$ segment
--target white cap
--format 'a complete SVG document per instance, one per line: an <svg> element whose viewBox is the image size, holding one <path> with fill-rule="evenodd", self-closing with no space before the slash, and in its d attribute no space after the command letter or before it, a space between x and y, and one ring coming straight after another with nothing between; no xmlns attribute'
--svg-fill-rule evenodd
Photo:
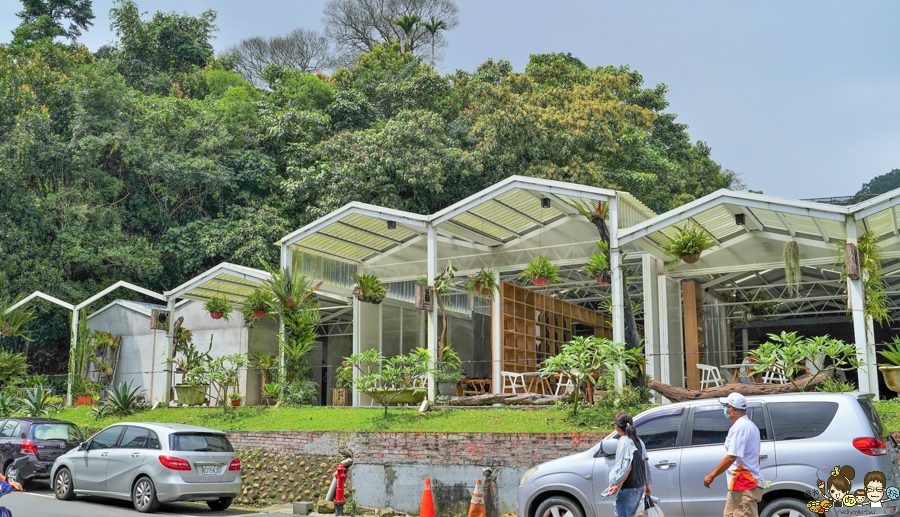
<svg viewBox="0 0 900 517"><path fill-rule="evenodd" d="M721 404L730 406L737 409L744 410L746 409L747 405L745 396L739 393L735 392L726 397L717 399Z"/></svg>

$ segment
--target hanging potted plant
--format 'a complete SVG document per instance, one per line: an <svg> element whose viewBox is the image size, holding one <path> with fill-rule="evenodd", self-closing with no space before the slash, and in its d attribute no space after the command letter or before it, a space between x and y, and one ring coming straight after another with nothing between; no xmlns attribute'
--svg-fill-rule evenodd
<svg viewBox="0 0 900 517"><path fill-rule="evenodd" d="M897 336L893 336L893 343L886 343L887 350L879 352L883 358L887 360L889 364L880 364L878 367L882 374L886 384L889 389L900 394L900 340Z"/></svg>
<svg viewBox="0 0 900 517"><path fill-rule="evenodd" d="M534 258L527 266L519 278L527 279L531 279L535 286L542 287L559 281L559 266L550 262L547 256L542 254Z"/></svg>
<svg viewBox="0 0 900 517"><path fill-rule="evenodd" d="M678 234L662 245L664 251L666 255L675 259L670 262L666 269L671 268L677 259L681 259L686 263L694 263L698 261L702 252L717 245L710 235L702 228L698 226L687 226L681 227L675 226Z"/></svg>
<svg viewBox="0 0 900 517"><path fill-rule="evenodd" d="M357 284L353 290L354 296L359 300L363 302L375 304L380 304L386 295L387 287L383 286L378 275L357 274L352 277Z"/></svg>
<svg viewBox="0 0 900 517"><path fill-rule="evenodd" d="M210 313L210 316L214 319L222 319L227 322L233 309L232 304L223 296L215 296L204 304L203 308Z"/></svg>
<svg viewBox="0 0 900 517"><path fill-rule="evenodd" d="M475 294L478 299L482 301L486 298L490 296L499 289L498 279L496 274L489 270L483 269L468 279L466 285L467 291Z"/></svg>
<svg viewBox="0 0 900 517"><path fill-rule="evenodd" d="M264 318L274 305L274 301L270 293L261 289L256 289L246 298L243 304L243 311L245 315L245 319L253 319L258 320Z"/></svg>
<svg viewBox="0 0 900 517"><path fill-rule="evenodd" d="M602 241L598 241L597 246L601 248L601 254L592 253L587 264L583 269L588 276L595 277L597 283L601 285L608 285L610 280L609 260L606 251L607 247L606 243Z"/></svg>

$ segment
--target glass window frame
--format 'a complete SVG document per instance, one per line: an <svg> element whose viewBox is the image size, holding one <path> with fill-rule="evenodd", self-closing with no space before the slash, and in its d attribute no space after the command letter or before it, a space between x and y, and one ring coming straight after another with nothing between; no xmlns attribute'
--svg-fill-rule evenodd
<svg viewBox="0 0 900 517"><path fill-rule="evenodd" d="M115 448L122 449L129 449L140 450L147 449L149 438L149 433L151 432L149 429L137 426L126 426L126 429L122 433ZM139 447L126 447L125 439L127 435L132 429L142 431L144 432L144 438L143 445Z"/></svg>
<svg viewBox="0 0 900 517"><path fill-rule="evenodd" d="M99 432L90 439L90 443L87 451L98 450L102 450L113 449L117 448L120 440L124 431L127 426L116 426L112 427L109 427ZM119 434L117 436L115 441L108 447L95 447L96 440L98 436L105 432L113 430L118 430Z"/></svg>

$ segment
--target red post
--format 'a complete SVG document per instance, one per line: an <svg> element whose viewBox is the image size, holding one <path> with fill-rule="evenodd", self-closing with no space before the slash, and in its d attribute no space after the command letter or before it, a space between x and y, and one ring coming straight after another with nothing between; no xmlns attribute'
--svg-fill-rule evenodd
<svg viewBox="0 0 900 517"><path fill-rule="evenodd" d="M345 472L346 469L343 464L339 464L337 468L337 472L334 477L337 479L337 483L334 503L335 501L336 509L340 504L339 508L343 509L344 499L344 483L347 476Z"/></svg>

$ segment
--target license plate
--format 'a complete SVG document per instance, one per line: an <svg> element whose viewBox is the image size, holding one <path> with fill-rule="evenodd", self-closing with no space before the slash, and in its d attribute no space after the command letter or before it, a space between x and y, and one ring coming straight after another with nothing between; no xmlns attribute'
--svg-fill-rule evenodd
<svg viewBox="0 0 900 517"><path fill-rule="evenodd" d="M218 473L218 467L216 466L202 466L201 469L201 474L204 475L217 475Z"/></svg>

